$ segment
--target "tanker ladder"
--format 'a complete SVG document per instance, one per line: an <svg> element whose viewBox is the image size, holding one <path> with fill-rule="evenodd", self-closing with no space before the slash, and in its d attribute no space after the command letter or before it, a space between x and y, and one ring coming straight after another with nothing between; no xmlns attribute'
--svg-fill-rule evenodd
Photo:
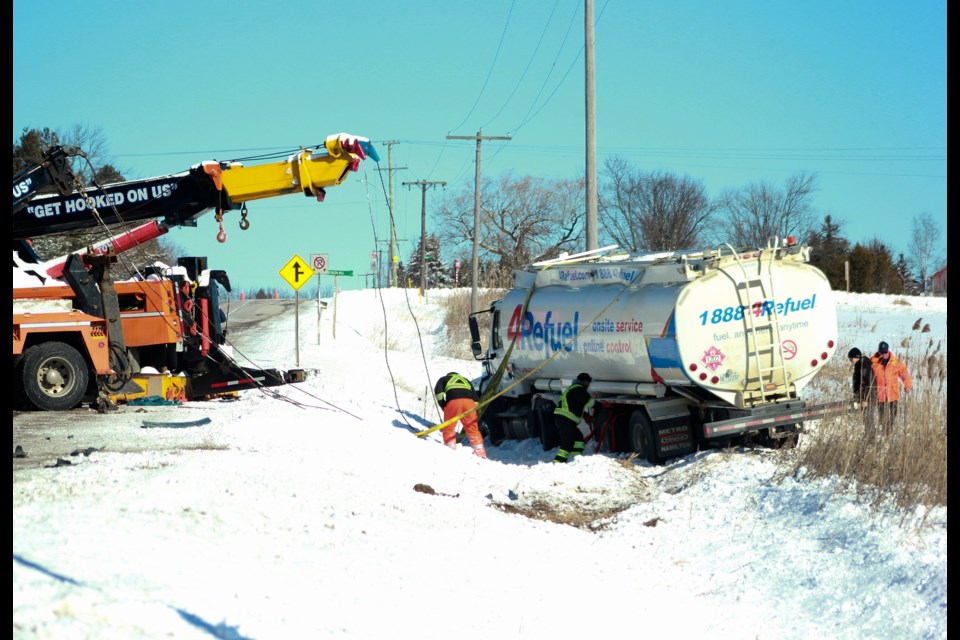
<svg viewBox="0 0 960 640"><path fill-rule="evenodd" d="M743 275L742 279L734 278L739 299L745 310L743 315L745 335L748 339L746 352L747 376L744 382L743 400L744 406L756 404L757 399L764 403L770 401L778 388L784 387L788 397L793 398L797 396L793 383L789 381L782 354L779 318L776 308L772 272L772 266L777 254L777 248L769 246L750 257L757 257L756 274L750 272L741 257L730 245L725 245L733 252L732 256ZM759 334L763 334L768 338L765 343L758 340ZM751 376L751 366L756 372L756 376Z"/></svg>

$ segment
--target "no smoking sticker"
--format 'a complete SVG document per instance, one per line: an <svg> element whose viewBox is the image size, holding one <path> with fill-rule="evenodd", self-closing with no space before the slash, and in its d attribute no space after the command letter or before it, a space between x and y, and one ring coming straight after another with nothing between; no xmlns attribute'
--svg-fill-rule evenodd
<svg viewBox="0 0 960 640"><path fill-rule="evenodd" d="M797 345L793 340L789 340L789 339L782 342L782 353L785 360L790 360L797 355Z"/></svg>

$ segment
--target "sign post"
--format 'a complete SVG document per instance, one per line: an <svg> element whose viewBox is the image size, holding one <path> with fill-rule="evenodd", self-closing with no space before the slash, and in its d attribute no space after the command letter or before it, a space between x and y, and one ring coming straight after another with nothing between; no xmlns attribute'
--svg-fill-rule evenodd
<svg viewBox="0 0 960 640"><path fill-rule="evenodd" d="M289 285L295 289L295 342L296 366L300 367L299 354L299 290L314 274L314 270L304 261L296 254L280 269L279 273Z"/></svg>
<svg viewBox="0 0 960 640"><path fill-rule="evenodd" d="M334 340L336 336L336 321L337 295L338 289L337 276L344 275L353 276L353 270L335 270L331 269L327 271L334 276L334 297L333 320L333 336Z"/></svg>
<svg viewBox="0 0 960 640"><path fill-rule="evenodd" d="M318 345L320 342L320 338L321 302L321 275L327 273L327 267L329 262L328 258L328 254L310 254L310 263L317 276L317 299L318 321L317 325Z"/></svg>

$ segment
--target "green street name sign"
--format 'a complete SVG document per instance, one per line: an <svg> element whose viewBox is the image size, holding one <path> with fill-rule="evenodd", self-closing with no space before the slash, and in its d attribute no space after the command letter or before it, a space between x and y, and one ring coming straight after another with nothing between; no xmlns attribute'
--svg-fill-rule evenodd
<svg viewBox="0 0 960 640"><path fill-rule="evenodd" d="M353 270L338 270L328 269L327 274L337 276L351 276L354 274Z"/></svg>

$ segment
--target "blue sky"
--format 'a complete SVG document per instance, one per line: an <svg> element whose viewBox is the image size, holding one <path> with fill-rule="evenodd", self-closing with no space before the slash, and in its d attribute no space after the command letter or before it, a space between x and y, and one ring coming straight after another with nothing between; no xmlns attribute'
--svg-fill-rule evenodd
<svg viewBox="0 0 960 640"><path fill-rule="evenodd" d="M473 188L475 142L446 140L447 135L511 135L510 142L484 141L481 168L487 178L507 173L562 178L579 176L584 167L583 3L570 0L400 3L390 2L76 3L15 0L13 14L13 140L24 127L66 129L77 123L101 129L115 165L130 179L180 172L203 160L222 160L318 144L329 134L344 132L371 138L381 154L320 203L295 195L252 203L246 233L226 217L227 243L217 243L214 215L203 216L197 228L175 230L168 237L192 255L207 255L211 267L227 269L235 286L289 288L278 272L293 255L328 254L330 268L369 273L371 251L388 246L387 179L392 172L399 255L406 262L420 236L421 190L402 182L446 182L446 192ZM710 195L762 180L778 186L799 170L819 173L816 211L842 221L844 234L854 243L879 238L896 252L908 253L912 216L928 212L941 226L946 248L946 2L826 2L639 3L620 0L594 0L598 164L617 153L644 170L661 169L702 179ZM363 287L364 277L339 277L343 289ZM428 233L431 203L445 195L439 186L427 191Z"/></svg>

